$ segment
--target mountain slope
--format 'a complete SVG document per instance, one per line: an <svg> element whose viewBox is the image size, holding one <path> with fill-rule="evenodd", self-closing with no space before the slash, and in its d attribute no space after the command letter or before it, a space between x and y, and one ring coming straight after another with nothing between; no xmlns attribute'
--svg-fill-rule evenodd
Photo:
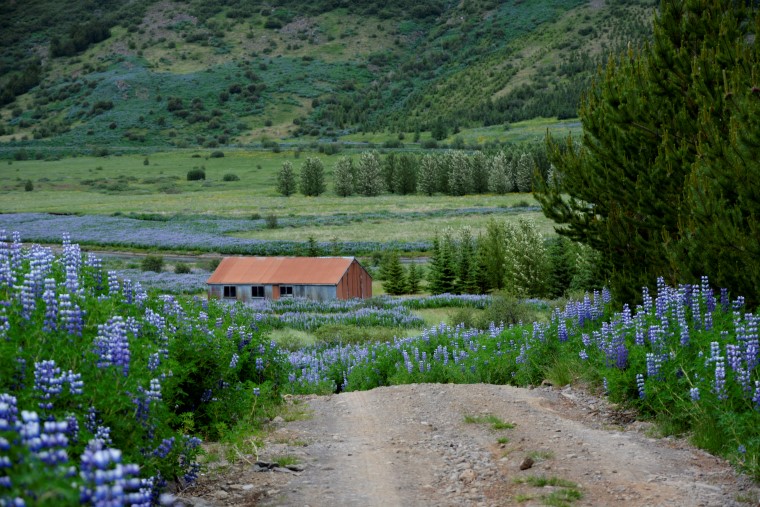
<svg viewBox="0 0 760 507"><path fill-rule="evenodd" d="M215 146L297 136L336 137L354 131L389 130L395 132L434 131L439 137L463 127L486 126L542 116L574 117L580 94L603 59L630 44L641 44L648 36L653 0L464 0L460 2L424 1L409 10L401 0L361 1L323 0L309 3L281 0L273 6L254 0L209 1L95 0L71 3L36 0L29 2L5 2L0 8L0 105L0 140L37 139L39 143L60 146Z"/></svg>

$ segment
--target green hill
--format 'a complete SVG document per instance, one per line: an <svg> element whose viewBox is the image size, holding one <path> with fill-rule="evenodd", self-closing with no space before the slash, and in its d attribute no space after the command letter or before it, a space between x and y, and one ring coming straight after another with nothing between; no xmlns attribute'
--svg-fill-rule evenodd
<svg viewBox="0 0 760 507"><path fill-rule="evenodd" d="M426 131L441 139L460 129L500 125L538 117L574 118L580 95L607 56L648 39L655 0L465 0L459 1L421 0L412 7L400 0L317 0L313 2L238 0L156 0L60 2L32 0L0 3L0 140L14 146L28 144L59 147L148 146L211 147L284 139L336 139L352 133L386 131L403 137Z"/></svg>

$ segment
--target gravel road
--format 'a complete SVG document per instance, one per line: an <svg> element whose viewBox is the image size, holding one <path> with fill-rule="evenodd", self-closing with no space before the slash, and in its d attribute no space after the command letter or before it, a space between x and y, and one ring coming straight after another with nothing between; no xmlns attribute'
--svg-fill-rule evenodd
<svg viewBox="0 0 760 507"><path fill-rule="evenodd" d="M310 417L290 422L276 420L266 448L219 473L212 473L180 495L179 501L197 507L243 505L333 507L340 506L500 506L504 505L651 506L707 506L758 505L758 485L736 474L727 463L674 438L651 438L652 427L573 387L524 389L492 385L414 384L327 396L303 397L297 402L308 406ZM288 456L299 463L289 467L274 465L277 456Z"/></svg>

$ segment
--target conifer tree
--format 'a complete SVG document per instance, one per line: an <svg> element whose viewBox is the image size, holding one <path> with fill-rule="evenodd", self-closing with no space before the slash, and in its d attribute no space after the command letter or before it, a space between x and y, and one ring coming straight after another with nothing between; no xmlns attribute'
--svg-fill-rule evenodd
<svg viewBox="0 0 760 507"><path fill-rule="evenodd" d="M484 294L490 291L492 287L487 272L489 261L486 250L483 244L484 240L482 235L479 235L476 243L474 269L473 276L477 289L477 293Z"/></svg>
<svg viewBox="0 0 760 507"><path fill-rule="evenodd" d="M471 192L472 184L472 175L471 166L467 157L460 151L450 154L449 161L450 165L449 182L449 191L452 196L461 196Z"/></svg>
<svg viewBox="0 0 760 507"><path fill-rule="evenodd" d="M347 157L340 157L337 161L333 171L334 181L334 188L335 194L342 197L346 197L352 195L354 192L354 169L352 160Z"/></svg>
<svg viewBox="0 0 760 507"><path fill-rule="evenodd" d="M523 193L532 191L533 176L534 170L534 163L530 154L526 152L521 154L517 159L514 165L514 173L516 190Z"/></svg>
<svg viewBox="0 0 760 507"><path fill-rule="evenodd" d="M486 233L482 238L479 251L485 263L484 273L491 290L500 290L504 287L505 279L505 243L506 239L504 225L502 222L498 222L492 218L487 224L486 229Z"/></svg>
<svg viewBox="0 0 760 507"><path fill-rule="evenodd" d="M289 161L284 161L281 167L277 174L276 189L279 193L287 197L288 197L296 192L296 175L292 165Z"/></svg>
<svg viewBox="0 0 760 507"><path fill-rule="evenodd" d="M456 292L462 294L473 294L478 292L476 276L477 269L476 264L474 246L471 231L467 226L460 231L458 254L457 271Z"/></svg>
<svg viewBox="0 0 760 507"><path fill-rule="evenodd" d="M404 154L399 157L397 165L397 169L394 174L395 181L393 187L396 193L401 195L414 194L417 190L417 165L418 161L416 157L408 154Z"/></svg>
<svg viewBox="0 0 760 507"><path fill-rule="evenodd" d="M753 3L724 0L665 0L655 20L652 44L641 50L631 50L611 60L583 100L579 112L583 128L582 146L576 150L571 138L563 145L549 140L550 158L557 171L553 184L541 183L536 194L545 214L563 226L558 232L600 251L603 264L611 267L610 277L614 291L624 300L633 300L643 285L653 286L658 275L670 283L695 282L699 274L707 274L715 282L756 300L760 283L757 249L757 183L757 150L751 139L756 129L757 91L759 14Z"/></svg>
<svg viewBox="0 0 760 507"><path fill-rule="evenodd" d="M384 186L381 167L380 156L376 151L362 153L359 159L355 187L358 193L365 196L376 196L382 193Z"/></svg>
<svg viewBox="0 0 760 507"><path fill-rule="evenodd" d="M487 193L489 189L488 186L488 160L486 156L482 151L478 151L471 157L470 162L472 178L472 193L479 194Z"/></svg>
<svg viewBox="0 0 760 507"><path fill-rule="evenodd" d="M420 164L418 176L418 187L420 192L429 196L431 196L438 191L437 182L436 183L437 166L435 158L433 155L427 154L422 157Z"/></svg>
<svg viewBox="0 0 760 507"><path fill-rule="evenodd" d="M418 268L415 262L410 263L408 268L407 275L408 293L413 294L417 294L420 290L420 283L423 276L421 272L420 268Z"/></svg>
<svg viewBox="0 0 760 507"><path fill-rule="evenodd" d="M404 270L399 258L398 252L396 250L389 252L385 270L385 278L383 284L383 288L386 293L393 295L399 295L407 292L407 281Z"/></svg>
<svg viewBox="0 0 760 507"><path fill-rule="evenodd" d="M300 182L300 190L303 195L308 196L318 196L324 192L326 188L324 180L324 167L321 159L309 157L305 161L301 169Z"/></svg>
<svg viewBox="0 0 760 507"><path fill-rule="evenodd" d="M456 277L454 253L454 242L450 231L445 231L441 240L436 234L433 241L433 245L428 272L428 288L432 294L453 293L455 289L455 281Z"/></svg>

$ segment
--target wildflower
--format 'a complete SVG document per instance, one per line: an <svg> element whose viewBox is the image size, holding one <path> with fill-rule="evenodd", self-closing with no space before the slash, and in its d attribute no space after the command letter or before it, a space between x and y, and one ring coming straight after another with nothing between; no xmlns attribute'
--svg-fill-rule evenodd
<svg viewBox="0 0 760 507"><path fill-rule="evenodd" d="M636 375L636 381L640 400L645 398L645 386L644 375L640 373Z"/></svg>
<svg viewBox="0 0 760 507"><path fill-rule="evenodd" d="M692 401L699 401L700 399L700 392L698 387L694 387L690 388L690 397Z"/></svg>

